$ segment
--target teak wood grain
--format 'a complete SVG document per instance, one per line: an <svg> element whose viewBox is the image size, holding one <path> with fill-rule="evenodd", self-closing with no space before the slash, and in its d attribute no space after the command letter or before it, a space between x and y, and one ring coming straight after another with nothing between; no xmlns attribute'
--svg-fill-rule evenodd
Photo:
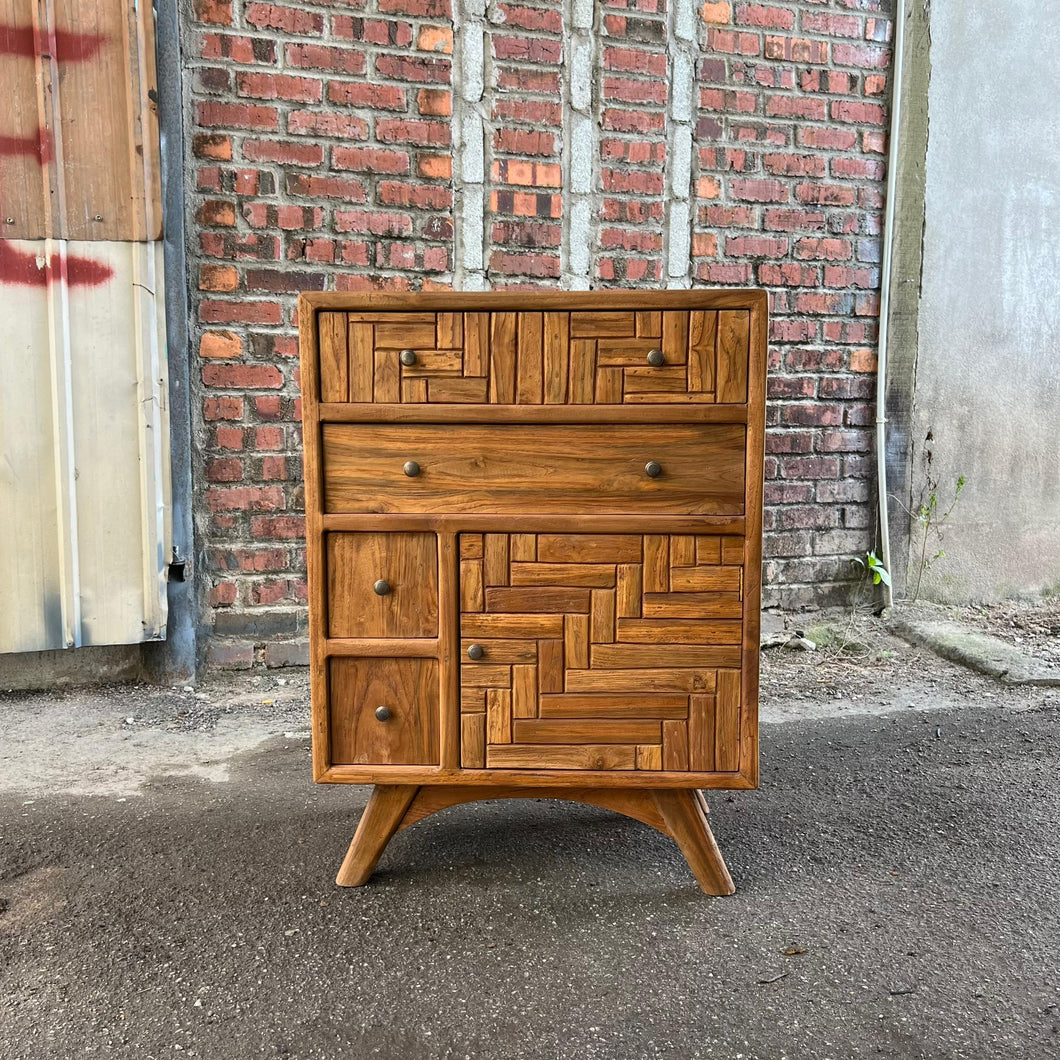
<svg viewBox="0 0 1060 1060"><path fill-rule="evenodd" d="M436 536L428 533L335 533L327 535L326 546L328 576L329 634L330 638L411 638L436 637L438 633L438 569ZM376 590L376 582L386 582L386 591L381 593Z"/></svg>
<svg viewBox="0 0 1060 1060"><path fill-rule="evenodd" d="M421 512L584 513L589 496L592 510L604 514L695 514L738 515L744 512L745 432L742 426L673 424L612 427L600 425L542 425L533 428L503 425L379 425L325 424L321 435L327 512L412 513ZM644 468L654 460L662 466L658 477L650 477ZM419 473L411 477L403 470L408 462L419 464Z"/></svg>
<svg viewBox="0 0 1060 1060"><path fill-rule="evenodd" d="M331 757L333 762L342 764L403 765L437 764L439 760L438 727L438 666L432 659L336 657L330 661ZM391 712L388 721L379 720L375 713L379 707Z"/></svg>
<svg viewBox="0 0 1060 1060"><path fill-rule="evenodd" d="M766 305L762 291L633 292L388 295L304 295L300 302L315 777L319 780L393 785L400 798L372 799L341 875L344 882L364 882L392 831L442 806L499 792L600 792L601 799L676 838L705 890L729 894L731 885L697 799L680 788L745 788L757 785L757 712Z"/></svg>

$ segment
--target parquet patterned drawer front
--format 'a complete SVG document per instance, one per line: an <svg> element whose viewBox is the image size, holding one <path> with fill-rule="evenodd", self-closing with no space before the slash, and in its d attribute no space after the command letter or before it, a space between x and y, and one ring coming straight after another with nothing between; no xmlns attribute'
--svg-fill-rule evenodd
<svg viewBox="0 0 1060 1060"><path fill-rule="evenodd" d="M647 513L739 515L744 511L745 427L731 424L601 425L450 425L328 424L322 431L325 507L330 512L409 513L424 512L585 513L588 499L592 511L601 514Z"/></svg>
<svg viewBox="0 0 1060 1060"><path fill-rule="evenodd" d="M746 308L733 310L428 312L329 312L320 314L320 401L331 403L436 403L520 405L611 404L636 405L746 403L750 312Z"/></svg>
<svg viewBox="0 0 1060 1060"><path fill-rule="evenodd" d="M493 533L460 535L461 765L467 768L693 771L737 772L741 761L741 675L743 623L743 540L711 535Z"/></svg>

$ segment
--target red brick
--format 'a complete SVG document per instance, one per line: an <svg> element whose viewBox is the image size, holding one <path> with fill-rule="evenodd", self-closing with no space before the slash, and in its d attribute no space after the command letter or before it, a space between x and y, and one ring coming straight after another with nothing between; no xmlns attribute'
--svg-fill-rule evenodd
<svg viewBox="0 0 1060 1060"><path fill-rule="evenodd" d="M555 157L558 153L557 139L554 133L508 128L496 130L494 137L494 149L498 152L522 156Z"/></svg>
<svg viewBox="0 0 1060 1060"><path fill-rule="evenodd" d="M217 300L200 302L199 319L205 323L278 324L282 322L282 311L279 303L244 300L235 302Z"/></svg>
<svg viewBox="0 0 1060 1060"><path fill-rule="evenodd" d="M436 179L449 180L452 176L452 158L448 155L429 155L418 152L417 159L417 175L429 179Z"/></svg>
<svg viewBox="0 0 1060 1060"><path fill-rule="evenodd" d="M193 0L192 11L194 18L199 22L218 25L231 25L233 21L232 6L231 0Z"/></svg>
<svg viewBox="0 0 1060 1060"><path fill-rule="evenodd" d="M805 238L798 241L795 246L795 257L803 260L818 259L834 261L850 260L853 255L852 246L848 240L821 238Z"/></svg>
<svg viewBox="0 0 1060 1060"><path fill-rule="evenodd" d="M633 104L652 104L663 107L667 101L667 86L665 80L638 80L606 76L603 80L603 99L610 101L616 101Z"/></svg>
<svg viewBox="0 0 1060 1060"><path fill-rule="evenodd" d="M323 15L307 12L283 6L263 3L251 3L246 5L245 18L247 22L259 29L268 29L302 35L320 35L323 31Z"/></svg>
<svg viewBox="0 0 1060 1060"><path fill-rule="evenodd" d="M257 427L253 433L253 448L258 451L279 450L285 446L285 436L283 427Z"/></svg>
<svg viewBox="0 0 1060 1060"><path fill-rule="evenodd" d="M287 181L289 194L317 198L331 198L349 202L364 202L367 198L367 191L363 183L351 178L324 177L301 174L289 174Z"/></svg>
<svg viewBox="0 0 1060 1060"><path fill-rule="evenodd" d="M341 73L348 75L361 75L367 71L367 60L366 53L359 50L315 44L287 44L284 53L288 66L299 68Z"/></svg>
<svg viewBox="0 0 1060 1060"><path fill-rule="evenodd" d="M270 100L277 99L299 102L319 102L322 98L323 84L320 80L295 76L253 72L240 72L237 78L238 95Z"/></svg>
<svg viewBox="0 0 1060 1060"><path fill-rule="evenodd" d="M531 31L539 31L557 36L563 34L563 22L561 12L557 9L546 10L509 3L498 3L498 9L503 15L503 26Z"/></svg>
<svg viewBox="0 0 1060 1060"><path fill-rule="evenodd" d="M412 234L412 221L408 215L389 212L361 211L351 211L337 210L334 216L336 228L338 232L351 231L369 233L382 236L400 236Z"/></svg>
<svg viewBox="0 0 1060 1060"><path fill-rule="evenodd" d="M216 458L208 460L206 464L206 479L211 482L234 482L241 481L243 477L243 461L238 458L230 457L228 458Z"/></svg>
<svg viewBox="0 0 1060 1060"><path fill-rule="evenodd" d="M831 105L831 117L835 120L847 123L876 125L883 126L886 116L884 107L880 104L842 100L834 100Z"/></svg>
<svg viewBox="0 0 1060 1060"><path fill-rule="evenodd" d="M450 209L453 197L451 189L427 185L410 185L389 181L379 183L377 190L379 201L385 205L410 207L424 209Z"/></svg>
<svg viewBox="0 0 1060 1060"><path fill-rule="evenodd" d="M275 389L283 386L283 376L279 369L272 365L243 364L230 365L208 364L203 366L202 375L205 386L241 390L252 389Z"/></svg>
<svg viewBox="0 0 1060 1060"><path fill-rule="evenodd" d="M278 130L278 113L275 108L243 103L226 103L210 101L197 103L197 120L200 125L207 127L213 126L240 129Z"/></svg>
<svg viewBox="0 0 1060 1060"><path fill-rule="evenodd" d="M266 511L282 510L284 506L284 494L281 486L264 486L246 487L214 488L206 492L207 505L212 512L237 510Z"/></svg>
<svg viewBox="0 0 1060 1060"><path fill-rule="evenodd" d="M605 69L631 73L636 73L665 78L667 74L667 58L665 53L633 48L605 47L603 51L603 64ZM557 61L555 58L547 61Z"/></svg>
<svg viewBox="0 0 1060 1060"><path fill-rule="evenodd" d="M861 69L882 69L888 67L890 62L890 53L888 49L871 45L855 45L843 43L836 43L832 49L834 63L838 65L855 67Z"/></svg>
<svg viewBox="0 0 1060 1060"><path fill-rule="evenodd" d="M730 181L730 189L733 196L737 199L756 202L788 202L790 195L787 186L776 180L741 180Z"/></svg>
<svg viewBox="0 0 1060 1060"><path fill-rule="evenodd" d="M407 152L369 148L352 148L334 147L332 151L332 169L366 172L397 174L408 174L411 168L410 158Z"/></svg>
<svg viewBox="0 0 1060 1060"><path fill-rule="evenodd" d="M204 265L200 266L198 284L199 290L210 291L227 292L235 290L238 286L239 278L237 270L233 266L213 265Z"/></svg>
<svg viewBox="0 0 1060 1060"><path fill-rule="evenodd" d="M206 421L223 420L235 420L242 419L244 414L244 406L242 398L226 396L208 397L203 400L203 414Z"/></svg>
<svg viewBox="0 0 1060 1060"><path fill-rule="evenodd" d="M251 161L270 162L284 165L303 166L319 166L323 161L323 147L318 144L294 143L282 141L245 141L242 148L244 157Z"/></svg>
<svg viewBox="0 0 1060 1060"><path fill-rule="evenodd" d="M701 18L708 23L729 23L732 18L731 4L725 0L707 0L698 7Z"/></svg>
<svg viewBox="0 0 1060 1060"><path fill-rule="evenodd" d="M244 429L240 427L218 426L215 431L215 444L218 449L242 450L244 445Z"/></svg>
<svg viewBox="0 0 1060 1060"><path fill-rule="evenodd" d="M200 204L196 214L196 219L200 224L229 227L235 224L236 216L234 203L222 200L206 200Z"/></svg>
<svg viewBox="0 0 1060 1060"><path fill-rule="evenodd" d="M765 154L762 160L765 171L771 174L779 176L825 176L827 163L824 157L813 155L779 154Z"/></svg>
<svg viewBox="0 0 1060 1060"><path fill-rule="evenodd" d="M232 142L229 136L221 134L208 134L198 133L193 136L193 152L196 157L223 161L232 159Z"/></svg>
<svg viewBox="0 0 1060 1060"><path fill-rule="evenodd" d="M362 82L329 82L328 87L328 98L330 102L363 108L402 111L406 109L407 99L405 89L395 86L370 84Z"/></svg>
<svg viewBox="0 0 1060 1060"><path fill-rule="evenodd" d="M449 125L441 122L383 118L378 118L375 123L375 133L378 140L385 143L408 143L421 146L444 146L450 143L451 135Z"/></svg>
<svg viewBox="0 0 1060 1060"><path fill-rule="evenodd" d="M795 187L796 197L799 203L830 206L851 206L855 200L855 189L849 186L817 183L800 183Z"/></svg>
<svg viewBox="0 0 1060 1060"><path fill-rule="evenodd" d="M380 54L375 57L375 70L380 76L401 82L419 82L448 84L450 80L451 61L441 59L431 59L415 56L402 56L386 54Z"/></svg>
<svg viewBox="0 0 1060 1060"><path fill-rule="evenodd" d="M787 254L790 242L784 238L746 235L742 236L728 237L725 242L725 254L735 257L756 257L779 258Z"/></svg>
<svg viewBox="0 0 1060 1060"><path fill-rule="evenodd" d="M771 95L766 100L765 112L767 116L794 118L816 121L824 121L828 115L828 104L826 100L815 97L805 97L786 95Z"/></svg>
<svg viewBox="0 0 1060 1060"><path fill-rule="evenodd" d="M789 9L757 4L738 4L735 13L735 21L737 25L755 26L767 28L791 30L795 23L795 12Z"/></svg>
<svg viewBox="0 0 1060 1060"><path fill-rule="evenodd" d="M807 63L820 64L829 62L830 47L828 43L824 41L786 36L765 36L763 52L766 58L803 64Z"/></svg>
<svg viewBox="0 0 1060 1060"><path fill-rule="evenodd" d="M444 117L450 116L452 112L452 99L450 91L434 89L420 89L417 93L417 107L420 114L425 116Z"/></svg>
<svg viewBox="0 0 1060 1060"><path fill-rule="evenodd" d="M368 123L360 117L333 112L294 111L287 116L287 132L291 135L332 137L347 140L367 140L369 128Z"/></svg>
<svg viewBox="0 0 1060 1060"><path fill-rule="evenodd" d="M209 593L209 602L211 607L227 606L236 602L238 589L237 583L229 581L230 582L221 582L212 586Z"/></svg>
<svg viewBox="0 0 1060 1060"><path fill-rule="evenodd" d="M526 36L507 36L495 31L490 35L494 59L544 65L560 63L562 56L562 45L560 41Z"/></svg>
<svg viewBox="0 0 1060 1060"><path fill-rule="evenodd" d="M452 12L450 0L377 0L378 11L416 16L442 18L451 18Z"/></svg>
<svg viewBox="0 0 1060 1060"><path fill-rule="evenodd" d="M826 12L819 12L803 11L802 16L802 27L804 31L839 37L858 38L862 35L862 20L855 16L840 15Z"/></svg>
<svg viewBox="0 0 1060 1060"><path fill-rule="evenodd" d="M283 516L252 516L250 522L250 531L253 538L259 540L292 540L305 539L305 519L301 516L285 515Z"/></svg>

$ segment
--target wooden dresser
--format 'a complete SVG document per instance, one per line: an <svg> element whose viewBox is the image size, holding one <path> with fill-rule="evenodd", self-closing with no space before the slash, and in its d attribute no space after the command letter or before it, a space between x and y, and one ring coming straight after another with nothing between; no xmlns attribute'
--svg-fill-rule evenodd
<svg viewBox="0 0 1060 1060"><path fill-rule="evenodd" d="M733 885L708 827L701 789L754 788L758 778L757 708L767 296L758 290L658 292L622 291L587 293L304 294L299 303L308 551L314 772L317 781L376 784L337 881L347 886L366 882L393 833L446 806L475 799L528 796L576 799L625 813L675 838L707 893L731 893Z"/></svg>

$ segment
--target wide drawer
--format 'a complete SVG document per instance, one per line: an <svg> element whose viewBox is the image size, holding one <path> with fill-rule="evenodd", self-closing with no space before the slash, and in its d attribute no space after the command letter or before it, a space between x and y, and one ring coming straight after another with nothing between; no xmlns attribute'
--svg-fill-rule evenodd
<svg viewBox="0 0 1060 1060"><path fill-rule="evenodd" d="M334 513L491 513L698 514L739 515L744 512L745 426L728 424L594 425L423 425L325 424L322 428L325 510Z"/></svg>

